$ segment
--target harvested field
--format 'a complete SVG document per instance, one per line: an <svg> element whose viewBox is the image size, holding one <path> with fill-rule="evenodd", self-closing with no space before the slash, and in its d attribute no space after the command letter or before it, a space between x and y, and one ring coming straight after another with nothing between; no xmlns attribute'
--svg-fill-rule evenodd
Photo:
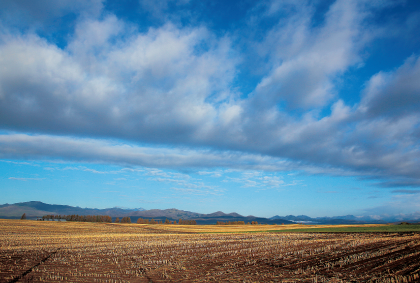
<svg viewBox="0 0 420 283"><path fill-rule="evenodd" d="M411 232L399 233L279 233L267 232L241 233L241 231L255 231L256 227L233 227L162 225L75 223L45 222L12 220L0 220L0 282L271 282L420 282L420 234ZM282 226L261 226L257 228L265 231L272 229L279 230ZM237 233L217 233L201 234L196 232L217 232L210 229Z"/></svg>

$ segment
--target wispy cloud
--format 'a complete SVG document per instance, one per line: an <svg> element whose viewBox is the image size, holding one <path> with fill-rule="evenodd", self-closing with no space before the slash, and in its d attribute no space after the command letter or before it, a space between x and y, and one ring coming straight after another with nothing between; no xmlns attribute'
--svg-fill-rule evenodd
<svg viewBox="0 0 420 283"><path fill-rule="evenodd" d="M202 189L186 188L173 187L170 189L180 193L188 195L201 195L199 196L210 195L221 196L223 195L223 191L217 190Z"/></svg>
<svg viewBox="0 0 420 283"><path fill-rule="evenodd" d="M401 189L397 190L393 190L392 193L405 194L419 194L420 192L420 190L412 190Z"/></svg>
<svg viewBox="0 0 420 283"><path fill-rule="evenodd" d="M18 165L26 165L39 167L40 165L35 163L25 162L12 161L8 160L0 160L0 162L13 164Z"/></svg>
<svg viewBox="0 0 420 283"><path fill-rule="evenodd" d="M290 182L285 182L282 177L274 175L270 173L262 171L247 171L241 173L242 177L236 178L238 177L226 177L225 181L231 181L243 184L244 187L255 187L260 189L271 188L278 188L297 185L301 183L299 180L293 180Z"/></svg>
<svg viewBox="0 0 420 283"><path fill-rule="evenodd" d="M411 194L403 193L399 195L394 195L390 201L387 201L381 205L371 208L365 210L365 215L377 215L383 217L410 214L415 212L420 213L420 194Z"/></svg>
<svg viewBox="0 0 420 283"><path fill-rule="evenodd" d="M95 169L88 168L84 166L80 166L74 167L68 166L63 168L55 167L45 167L42 169L49 171L81 171L90 172L96 174L114 174L118 172L112 171L108 172L95 170Z"/></svg>
<svg viewBox="0 0 420 283"><path fill-rule="evenodd" d="M12 177L7 178L10 180L23 181L40 181L46 179L44 178L26 178Z"/></svg>
<svg viewBox="0 0 420 283"><path fill-rule="evenodd" d="M209 176L217 178L222 177L223 173L223 171L199 171L198 174L201 175L211 175Z"/></svg>

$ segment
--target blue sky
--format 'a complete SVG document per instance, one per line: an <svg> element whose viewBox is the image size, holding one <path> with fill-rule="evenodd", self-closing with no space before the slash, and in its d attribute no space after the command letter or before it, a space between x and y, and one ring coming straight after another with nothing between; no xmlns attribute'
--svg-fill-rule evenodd
<svg viewBox="0 0 420 283"><path fill-rule="evenodd" d="M305 214L310 216L369 215L379 218L388 215L410 215L420 211L420 3L416 1L340 1L267 1L127 0L123 1L85 0L39 1L7 0L0 3L0 204L36 200L84 207L175 208L204 213L220 211L269 217L274 215Z"/></svg>

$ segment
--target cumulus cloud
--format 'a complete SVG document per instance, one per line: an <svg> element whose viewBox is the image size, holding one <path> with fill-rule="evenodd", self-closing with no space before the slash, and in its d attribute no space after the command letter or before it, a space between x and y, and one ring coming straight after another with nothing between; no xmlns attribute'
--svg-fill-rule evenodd
<svg viewBox="0 0 420 283"><path fill-rule="evenodd" d="M385 6L390 1L375 1L375 5L362 1L337 0L332 3L320 20L314 25L316 8L312 1L267 1L264 19L276 19L258 41L251 37L238 40L233 32L220 35L205 26L184 26L169 22L142 30L110 13L104 13L99 16L78 17L65 45L61 47L32 30L15 30L3 22L5 28L0 35L0 128L11 132L0 135L0 158L61 159L76 161L109 163L160 168L205 168L244 168L269 171L300 170L310 174L353 175L381 180L380 186L419 186L420 134L419 127L420 59L413 55L394 71L377 73L368 80L360 102L353 106L347 105L338 92L337 82L344 74L364 61L363 52L376 35L374 26L369 25L375 11ZM250 93L241 93L237 86L242 69L252 72L246 57L258 53L264 63L263 72ZM53 8L57 17L66 11L103 9L101 1L86 1L90 8L78 2L62 1ZM8 9L25 12L24 1L6 2L1 3ZM274 178L265 180L253 178L248 180L276 187L287 185ZM167 6L178 4L169 0L155 6L164 12ZM239 54L241 47L251 53ZM140 1L145 8L149 1ZM149 144L140 147L135 143ZM221 176L216 170L213 176ZM113 143L108 138L119 141Z"/></svg>
<svg viewBox="0 0 420 283"><path fill-rule="evenodd" d="M214 120L217 110L211 102L216 103L230 98L229 83L235 75L235 62L230 57L229 40L214 40L205 28L179 29L169 24L157 29L151 29L145 34L136 33L118 41L123 24L112 15L101 21L87 20L79 24L74 37L65 51L34 34L22 35L3 35L0 47L0 60L4 67L0 72L0 122L3 128L59 133L94 134L105 136L116 136L135 139L175 141L181 138L194 137L194 132ZM204 44L209 46L204 50L199 47ZM232 120L232 113L227 119Z"/></svg>

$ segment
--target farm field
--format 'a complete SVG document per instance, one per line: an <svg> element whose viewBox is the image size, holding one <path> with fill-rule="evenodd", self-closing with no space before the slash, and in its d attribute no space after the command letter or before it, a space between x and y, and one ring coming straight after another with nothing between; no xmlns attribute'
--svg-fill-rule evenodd
<svg viewBox="0 0 420 283"><path fill-rule="evenodd" d="M411 227L415 232L394 231L379 233L371 233L368 229L384 229L390 226L380 225L363 226L364 233L349 233L345 230L338 233L293 233L293 229L297 232L309 226L295 225L213 226L116 224L7 220L0 220L0 282L335 282L420 282L420 236L415 227ZM312 229L348 229L357 227L342 225Z"/></svg>

